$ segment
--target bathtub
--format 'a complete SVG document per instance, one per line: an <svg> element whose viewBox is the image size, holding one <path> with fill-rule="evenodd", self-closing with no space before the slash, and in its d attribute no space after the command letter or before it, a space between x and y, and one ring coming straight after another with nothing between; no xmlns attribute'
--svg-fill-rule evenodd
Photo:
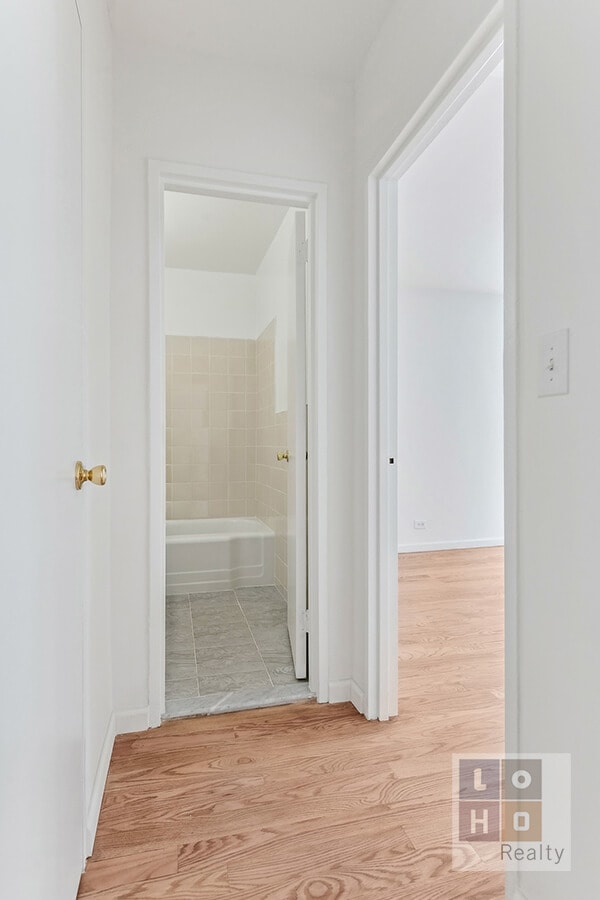
<svg viewBox="0 0 600 900"><path fill-rule="evenodd" d="M274 584L274 532L261 521L255 518L220 518L216 519L172 520L166 522L166 574L167 595L226 590L241 587Z"/></svg>

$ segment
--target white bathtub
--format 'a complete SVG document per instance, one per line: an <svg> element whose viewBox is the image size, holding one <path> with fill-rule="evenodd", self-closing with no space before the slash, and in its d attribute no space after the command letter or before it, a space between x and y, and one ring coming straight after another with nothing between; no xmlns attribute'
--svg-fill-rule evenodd
<svg viewBox="0 0 600 900"><path fill-rule="evenodd" d="M167 595L226 590L241 587L274 584L274 532L261 521L255 518L220 518L216 519L172 520L166 522L166 551Z"/></svg>

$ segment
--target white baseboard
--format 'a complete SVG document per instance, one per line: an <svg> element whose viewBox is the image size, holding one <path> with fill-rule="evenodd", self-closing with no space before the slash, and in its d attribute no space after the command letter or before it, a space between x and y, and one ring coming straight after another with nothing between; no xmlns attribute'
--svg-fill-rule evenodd
<svg viewBox="0 0 600 900"><path fill-rule="evenodd" d="M351 702L360 713L364 713L365 704L363 692L353 679L346 679L329 683L329 703L334 704L346 702Z"/></svg>
<svg viewBox="0 0 600 900"><path fill-rule="evenodd" d="M329 703L334 704L346 702L349 702L351 698L351 679L345 679L340 681L330 682L329 687Z"/></svg>
<svg viewBox="0 0 600 900"><path fill-rule="evenodd" d="M116 732L115 727L115 716L113 712L110 717L103 742L86 814L85 853L86 858L92 855L102 801Z"/></svg>
<svg viewBox="0 0 600 900"><path fill-rule="evenodd" d="M85 858L92 855L102 801L111 758L114 742L116 735L148 730L149 726L149 711L147 707L139 709L120 711L112 714L108 722L89 801L86 812L85 835Z"/></svg>
<svg viewBox="0 0 600 900"><path fill-rule="evenodd" d="M526 896L521 889L517 887L515 891L511 896L511 900L527 900Z"/></svg>
<svg viewBox="0 0 600 900"><path fill-rule="evenodd" d="M350 700L360 714L364 714L365 708L365 701L364 692L359 687L354 680L351 681L350 689L351 687Z"/></svg>
<svg viewBox="0 0 600 900"><path fill-rule="evenodd" d="M136 709L116 711L115 716L115 734L125 734L148 730L150 726L150 716L148 707Z"/></svg>
<svg viewBox="0 0 600 900"><path fill-rule="evenodd" d="M455 550L504 546L504 538L490 538L487 539L463 541L435 542L408 544L399 545L398 550L398 554L421 552L427 552L447 550Z"/></svg>

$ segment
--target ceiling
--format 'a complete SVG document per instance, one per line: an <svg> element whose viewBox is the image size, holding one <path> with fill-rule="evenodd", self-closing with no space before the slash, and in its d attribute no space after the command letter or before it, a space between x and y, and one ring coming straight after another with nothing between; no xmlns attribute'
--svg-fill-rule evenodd
<svg viewBox="0 0 600 900"><path fill-rule="evenodd" d="M490 75L417 160L399 182L399 216L400 284L421 288L501 294L503 290L503 73L499 67Z"/></svg>
<svg viewBox="0 0 600 900"><path fill-rule="evenodd" d="M167 267L242 274L255 274L283 220L288 208L271 204L241 201L167 191L165 195L165 255Z"/></svg>
<svg viewBox="0 0 600 900"><path fill-rule="evenodd" d="M171 48L222 57L233 62L273 66L307 74L354 80L366 54L395 0L109 0L112 23L118 41L148 46Z"/></svg>

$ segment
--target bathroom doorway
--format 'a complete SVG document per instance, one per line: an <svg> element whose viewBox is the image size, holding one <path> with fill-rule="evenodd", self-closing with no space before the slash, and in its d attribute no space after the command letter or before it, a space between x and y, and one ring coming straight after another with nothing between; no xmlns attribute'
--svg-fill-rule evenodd
<svg viewBox="0 0 600 900"><path fill-rule="evenodd" d="M284 205L166 190L164 196L165 483L166 508L165 677L165 716L172 717L282 704L312 696L307 680L307 454L306 355L307 211Z"/></svg>

